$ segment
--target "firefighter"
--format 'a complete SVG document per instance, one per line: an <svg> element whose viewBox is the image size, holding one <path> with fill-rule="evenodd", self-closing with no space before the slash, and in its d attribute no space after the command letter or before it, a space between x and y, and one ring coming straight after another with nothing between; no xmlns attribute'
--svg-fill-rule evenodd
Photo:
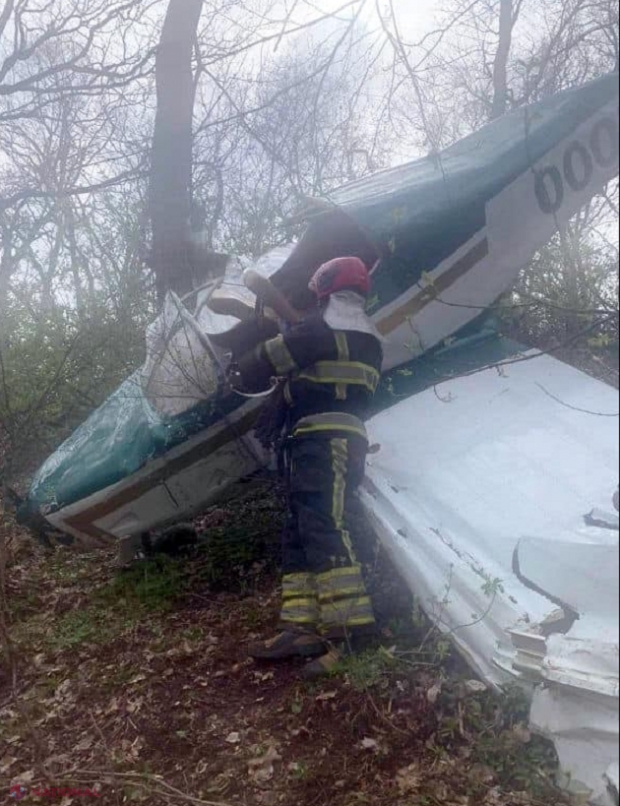
<svg viewBox="0 0 620 806"><path fill-rule="evenodd" d="M274 377L280 378L286 417L278 419L278 430L284 424L289 490L290 513L283 540L284 557L283 600L279 632L274 639L250 646L250 656L263 660L280 660L298 656L316 659L306 667L305 677L311 678L329 672L339 657L335 648L342 644L350 647L358 636L374 631L374 616L347 524L347 505L364 478L368 441L364 422L380 379L383 354L381 338L365 311L372 280L366 266L359 258L342 257L321 266L309 285L318 300L318 311L241 359L232 372L232 383L250 393L268 388Z"/></svg>

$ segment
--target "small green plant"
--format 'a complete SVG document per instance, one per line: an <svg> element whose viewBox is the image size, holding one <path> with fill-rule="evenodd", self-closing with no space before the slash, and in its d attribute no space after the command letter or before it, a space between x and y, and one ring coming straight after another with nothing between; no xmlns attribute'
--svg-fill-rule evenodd
<svg viewBox="0 0 620 806"><path fill-rule="evenodd" d="M56 627L50 639L50 643L55 647L62 650L71 649L84 644L107 644L114 640L129 628L134 622L135 614L126 613L116 614L101 609L95 606L91 606L82 610L72 611L65 615L57 622Z"/></svg>
<svg viewBox="0 0 620 806"><path fill-rule="evenodd" d="M341 675L346 676L354 689L358 691L363 692L379 687L388 680L396 665L396 660L385 648L381 647L356 655L352 655L344 658L335 669L333 674L337 676Z"/></svg>
<svg viewBox="0 0 620 806"><path fill-rule="evenodd" d="M193 566L193 583L214 590L238 591L245 595L253 595L263 580L273 575L278 568L281 555L281 544L280 537L284 521L284 510L279 501L257 496L239 501L234 521L223 526L210 528L196 550Z"/></svg>
<svg viewBox="0 0 620 806"><path fill-rule="evenodd" d="M301 781L306 780L310 775L310 769L306 763L302 762L298 762L291 765L291 771L293 776L296 780Z"/></svg>
<svg viewBox="0 0 620 806"><path fill-rule="evenodd" d="M93 622L90 612L87 610L83 611L72 612L59 621L56 633L56 644L61 648L71 648L90 641L96 636L96 626Z"/></svg>
<svg viewBox="0 0 620 806"><path fill-rule="evenodd" d="M170 609L186 589L187 582L182 563L162 555L152 560L141 563L118 575L111 584L99 590L94 597L94 602L114 607L120 606L128 610L146 610L152 612L162 612Z"/></svg>
<svg viewBox="0 0 620 806"><path fill-rule="evenodd" d="M505 591L503 584L503 580L500 578L495 578L487 577L482 587L483 591L488 598L496 598L499 594L503 594Z"/></svg>
<svg viewBox="0 0 620 806"><path fill-rule="evenodd" d="M198 642L202 640L204 636L203 630L199 627L189 627L181 632L180 635L181 638L186 640L191 643Z"/></svg>
<svg viewBox="0 0 620 806"><path fill-rule="evenodd" d="M300 715L303 711L304 705L304 700L302 695L298 691L291 705L291 710L292 714L296 715Z"/></svg>
<svg viewBox="0 0 620 806"><path fill-rule="evenodd" d="M468 741L471 765L479 764L492 770L498 783L505 789L515 791L527 791L542 800L556 794L553 777L558 765L556 752L552 745L542 738L532 735L528 729L530 704L525 692L516 686L507 687L502 694L490 691L464 697L456 682L444 690L440 699L441 717L437 737L442 748L451 750Z"/></svg>

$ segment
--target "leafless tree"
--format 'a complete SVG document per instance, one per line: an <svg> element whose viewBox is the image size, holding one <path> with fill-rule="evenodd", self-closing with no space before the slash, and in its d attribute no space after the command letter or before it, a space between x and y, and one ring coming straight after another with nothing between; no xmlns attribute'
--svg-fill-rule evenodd
<svg viewBox="0 0 620 806"><path fill-rule="evenodd" d="M193 118L195 88L193 57L198 28L204 0L170 0L157 53L157 112L152 153L150 203L152 226L152 251L151 264L155 273L160 302L169 288L183 295L192 290L190 259L188 252L190 211L191 205Z"/></svg>
<svg viewBox="0 0 620 806"><path fill-rule="evenodd" d="M325 195L339 185L377 170L388 163L391 138L386 121L376 120L369 90L381 67L374 48L368 48L369 30L357 24L355 15L316 40L306 34L300 42L280 42L276 57L251 76L235 63L226 71L207 68L198 89L196 148L195 202L205 221L209 242L225 249L234 243L243 254L258 255L270 246L292 236L285 223L308 197Z"/></svg>
<svg viewBox="0 0 620 806"><path fill-rule="evenodd" d="M618 69L618 0L550 0L542 6L532 0L446 0L441 7L437 27L417 42L405 42L394 2L376 3L382 26L392 50L392 81L384 102L396 124L406 118L411 146L435 153L466 134L511 111ZM603 196L595 200L542 251L522 275L510 303L516 304L510 324L518 323L517 333L547 346L551 338L570 339L584 330L584 320L595 310L594 322L603 322L605 332L588 333L591 344L618 341L617 328L612 328L613 316L597 316L602 311L618 311L617 240L611 229L618 215L616 182Z"/></svg>

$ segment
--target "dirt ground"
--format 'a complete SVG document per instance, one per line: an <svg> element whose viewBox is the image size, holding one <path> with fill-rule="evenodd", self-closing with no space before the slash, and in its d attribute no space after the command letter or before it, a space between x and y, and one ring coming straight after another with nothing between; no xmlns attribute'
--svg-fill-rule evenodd
<svg viewBox="0 0 620 806"><path fill-rule="evenodd" d="M110 806L134 802L160 806L186 803L213 806L553 806L565 803L550 783L555 766L554 752L526 729L527 707L518 691L497 695L476 681L424 619L385 556L361 529L360 542L380 621L381 640L356 659L346 660L337 674L318 685L301 683L298 664L257 665L246 658L247 641L272 634L278 612L277 541L282 508L277 499L262 495L210 513L199 523L208 539L184 557L152 559L118 573L111 554L78 555L62 550L47 556L22 537L7 518L0 522L8 549L5 584L4 627L0 677L0 801L73 804L96 800Z"/></svg>

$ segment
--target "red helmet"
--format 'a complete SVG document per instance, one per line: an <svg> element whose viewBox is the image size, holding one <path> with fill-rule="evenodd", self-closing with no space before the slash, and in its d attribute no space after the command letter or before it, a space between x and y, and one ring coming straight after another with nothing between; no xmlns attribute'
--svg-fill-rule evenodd
<svg viewBox="0 0 620 806"><path fill-rule="evenodd" d="M356 257L341 257L328 262L321 266L314 275L309 285L310 290L315 293L320 300L327 298L332 294L342 290L353 290L364 296L368 296L371 289L371 276L364 262Z"/></svg>

